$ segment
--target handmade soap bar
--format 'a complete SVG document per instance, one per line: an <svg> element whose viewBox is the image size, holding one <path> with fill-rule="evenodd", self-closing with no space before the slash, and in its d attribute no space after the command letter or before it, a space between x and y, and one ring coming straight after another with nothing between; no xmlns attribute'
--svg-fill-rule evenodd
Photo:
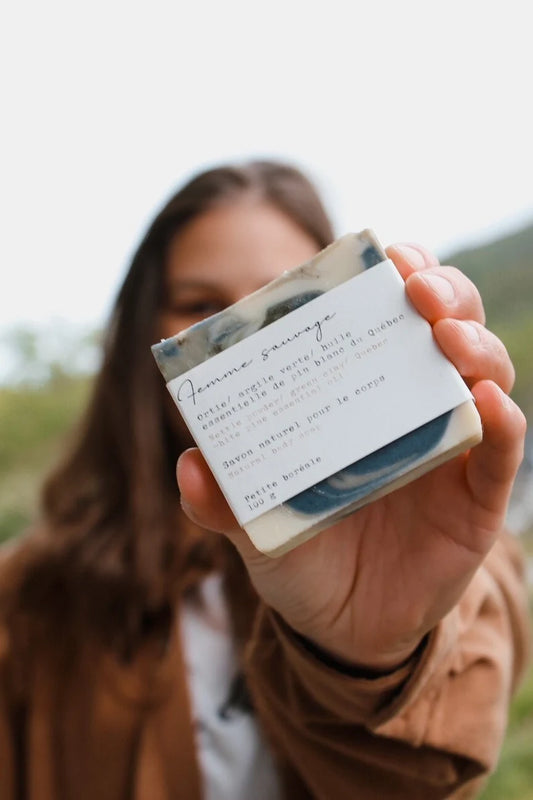
<svg viewBox="0 0 533 800"><path fill-rule="evenodd" d="M289 272L229 308L156 345L151 349L172 395L236 515L257 548L268 555L279 556L347 514L400 487L481 440L481 424L473 402L461 378L434 343L430 327L411 307L406 298L402 281L371 231L344 236L304 265Z"/></svg>

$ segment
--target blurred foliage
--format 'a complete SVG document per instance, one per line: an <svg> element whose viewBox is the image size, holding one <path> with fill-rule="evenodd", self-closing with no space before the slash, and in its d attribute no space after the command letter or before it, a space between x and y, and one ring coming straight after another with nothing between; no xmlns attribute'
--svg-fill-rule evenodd
<svg viewBox="0 0 533 800"><path fill-rule="evenodd" d="M530 718L529 724L521 726L517 729L510 728L505 742L498 769L480 796L480 800L533 800L533 771L532 758L533 722Z"/></svg>
<svg viewBox="0 0 533 800"><path fill-rule="evenodd" d="M465 251L459 251L446 255L441 262L456 265L474 282L480 291L486 311L488 327L500 337L506 346L516 368L516 383L512 395L529 419L533 418L533 224L524 229L491 243Z"/></svg>
<svg viewBox="0 0 533 800"><path fill-rule="evenodd" d="M100 338L100 332L83 330L67 323L58 321L40 329L19 327L6 331L0 339L0 378L4 385L0 390L0 542L16 535L25 528L35 516L39 484L45 472L58 456L68 432L79 417L86 400L93 373L99 358L98 346Z"/></svg>
<svg viewBox="0 0 533 800"><path fill-rule="evenodd" d="M99 360L99 348L101 336L99 331L88 330L62 320L57 320L39 328L28 326L18 326L5 331L0 338L0 382L12 386L40 386L74 376L92 374L95 370Z"/></svg>
<svg viewBox="0 0 533 800"><path fill-rule="evenodd" d="M36 387L24 385L0 389L0 541L16 535L28 525L35 515L39 483L46 470L58 456L70 429L78 418L87 398L90 382L88 377L57 375L47 383Z"/></svg>
<svg viewBox="0 0 533 800"><path fill-rule="evenodd" d="M479 288L483 298L489 325L510 319L524 320L531 316L533 292L533 224L514 233L484 245L467 250L454 252L442 259L442 263L449 263L458 267L468 275Z"/></svg>
<svg viewBox="0 0 533 800"><path fill-rule="evenodd" d="M0 388L0 541L16 536L28 525L35 515L39 482L45 472L58 456L87 399L91 384L90 371L97 363L96 352L97 334L85 333L76 336L60 328L49 332L20 329L11 332L0 344L6 354L0 365L9 364L3 375L4 386ZM441 261L459 266L479 287L486 307L488 324L504 341L515 363L518 377L513 395L529 417L533 419L533 361L531 353L533 344L533 225L524 230L493 243L477 248L448 255ZM499 765L481 796L483 800L533 800L533 667L512 704L508 731ZM533 564L533 530L522 533L530 564Z"/></svg>
<svg viewBox="0 0 533 800"><path fill-rule="evenodd" d="M530 666L524 680L511 704L508 727L500 759L495 772L491 777L480 796L480 800L533 800L533 666ZM530 563L533 559L533 530L524 537L526 549ZM533 591L530 591L530 606L533 617Z"/></svg>

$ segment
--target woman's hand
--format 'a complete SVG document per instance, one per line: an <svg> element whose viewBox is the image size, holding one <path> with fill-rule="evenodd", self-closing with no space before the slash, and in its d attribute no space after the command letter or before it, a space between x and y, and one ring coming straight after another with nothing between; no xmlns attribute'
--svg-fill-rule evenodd
<svg viewBox="0 0 533 800"><path fill-rule="evenodd" d="M522 457L526 419L507 395L514 381L514 370L503 344L484 327L484 312L478 290L457 268L440 266L435 257L416 245L391 246L387 252L406 282L407 293L417 309L432 325L437 342L471 388L483 423L483 441L469 452L450 461L408 485L367 506L283 556L274 560L259 553L239 526L198 449L187 450L178 462L178 477L184 510L200 526L226 534L239 550L259 595L294 629L340 660L375 669L391 669L409 656L421 640L456 603L502 529L511 488Z"/></svg>

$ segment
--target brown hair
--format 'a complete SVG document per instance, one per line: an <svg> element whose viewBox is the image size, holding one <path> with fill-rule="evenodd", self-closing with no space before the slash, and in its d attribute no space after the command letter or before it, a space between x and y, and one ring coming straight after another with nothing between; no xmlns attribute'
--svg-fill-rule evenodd
<svg viewBox="0 0 533 800"><path fill-rule="evenodd" d="M64 459L47 480L42 493L43 520L38 532L28 538L20 549L20 579L15 593L19 611L58 626L60 618L71 622L75 630L86 632L89 627L99 638L128 652L147 630L162 629L170 623L175 596L218 562L229 569L226 540L211 533L194 540L177 534L178 508L174 466L182 446L170 430L164 409L164 386L149 349L157 337L157 318L164 299L164 266L169 240L188 222L216 204L235 201L245 194L274 204L314 238L321 249L333 239L332 227L314 187L298 169L281 163L258 161L242 166L224 166L198 174L170 199L152 222L135 254L113 308L104 342L102 367L97 377L87 412Z"/></svg>

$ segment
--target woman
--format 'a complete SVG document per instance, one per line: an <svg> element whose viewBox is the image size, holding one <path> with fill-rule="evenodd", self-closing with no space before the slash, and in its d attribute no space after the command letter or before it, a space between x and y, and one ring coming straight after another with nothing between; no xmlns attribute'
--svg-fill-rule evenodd
<svg viewBox="0 0 533 800"><path fill-rule="evenodd" d="M283 557L272 561L256 552L235 521L213 479L172 406L150 353L151 344L222 308L316 253L333 239L330 223L311 184L298 171L278 163L260 163L212 170L193 179L165 205L142 241L118 296L105 341L103 364L84 420L64 460L45 484L40 528L5 556L1 568L3 627L0 733L1 800L55 798L218 798L438 798L474 792L474 783L493 765L502 738L509 695L524 665L527 634L524 590L516 544L502 533L506 506L523 447L524 419L508 396L514 371L502 344L483 327L483 308L477 291L463 275L416 246L392 247L388 252L405 280L411 301L432 324L436 340L470 385L484 424L484 441L470 452L366 508ZM174 474L177 457L181 505Z"/></svg>

